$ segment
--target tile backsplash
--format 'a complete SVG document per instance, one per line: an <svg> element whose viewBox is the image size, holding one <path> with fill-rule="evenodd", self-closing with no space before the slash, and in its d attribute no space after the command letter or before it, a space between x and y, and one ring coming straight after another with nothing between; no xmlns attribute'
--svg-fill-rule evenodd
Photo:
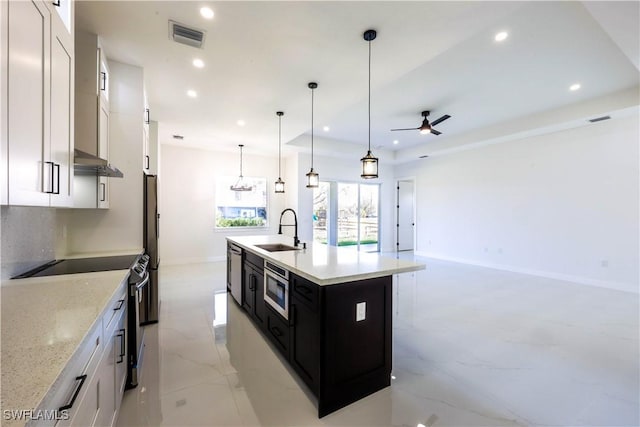
<svg viewBox="0 0 640 427"><path fill-rule="evenodd" d="M56 251L64 237L58 219L58 210L52 208L30 207L2 206L0 213L1 228L0 232L1 246L0 256L1 262L1 277L2 281L56 258Z"/></svg>

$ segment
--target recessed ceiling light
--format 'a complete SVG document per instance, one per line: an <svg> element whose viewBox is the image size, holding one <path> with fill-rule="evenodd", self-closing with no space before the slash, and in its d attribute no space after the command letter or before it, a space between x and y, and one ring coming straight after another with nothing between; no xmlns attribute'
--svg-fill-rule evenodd
<svg viewBox="0 0 640 427"><path fill-rule="evenodd" d="M569 88L570 91L576 91L580 89L581 87L582 86L578 83L574 83L576 84L572 84Z"/></svg>
<svg viewBox="0 0 640 427"><path fill-rule="evenodd" d="M245 126L246 122L245 121L241 119L242 120L238 120L237 123L238 126Z"/></svg>
<svg viewBox="0 0 640 427"><path fill-rule="evenodd" d="M399 144L399 140L394 140L393 143L395 145Z"/></svg>
<svg viewBox="0 0 640 427"><path fill-rule="evenodd" d="M203 68L205 64L204 65L204 61L198 58L197 58L192 61L193 65L198 68Z"/></svg>
<svg viewBox="0 0 640 427"><path fill-rule="evenodd" d="M416 425L418 426L416 427L426 427L424 424L420 423Z"/></svg>
<svg viewBox="0 0 640 427"><path fill-rule="evenodd" d="M494 39L499 42L503 41L508 38L508 33L506 32L500 32L495 35Z"/></svg>
<svg viewBox="0 0 640 427"><path fill-rule="evenodd" d="M396 379L396 376L392 375L391 374L391 379L394 380Z"/></svg>
<svg viewBox="0 0 640 427"><path fill-rule="evenodd" d="M197 96L197 92L194 90L188 90L187 93L188 96L192 98L196 98Z"/></svg>
<svg viewBox="0 0 640 427"><path fill-rule="evenodd" d="M214 16L214 11L211 9L207 7L203 7L200 9L200 13L204 18L208 19L212 19Z"/></svg>
<svg viewBox="0 0 640 427"><path fill-rule="evenodd" d="M327 132L330 131L330 127L328 126L324 126L323 129L323 131Z"/></svg>

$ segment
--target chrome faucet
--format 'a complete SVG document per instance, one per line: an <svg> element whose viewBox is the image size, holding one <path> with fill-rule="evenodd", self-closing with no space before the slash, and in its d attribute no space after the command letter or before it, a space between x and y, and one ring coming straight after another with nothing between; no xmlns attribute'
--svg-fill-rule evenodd
<svg viewBox="0 0 640 427"><path fill-rule="evenodd" d="M298 228L297 217L296 213L293 209L289 208L282 210L280 217L278 234L283 234L282 231L282 227L285 226L293 226L294 228L294 246L297 247L300 242L298 238ZM283 216L287 211L291 211L293 213L294 217L294 224L282 224L282 220Z"/></svg>

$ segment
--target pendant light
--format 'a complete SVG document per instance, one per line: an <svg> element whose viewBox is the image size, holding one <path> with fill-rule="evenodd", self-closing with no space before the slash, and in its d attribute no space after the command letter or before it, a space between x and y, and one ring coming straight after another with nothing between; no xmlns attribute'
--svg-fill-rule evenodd
<svg viewBox="0 0 640 427"><path fill-rule="evenodd" d="M313 117L314 93L314 89L316 89L318 85L314 82L309 82L308 86L311 90L311 127L311 166L310 171L306 174L307 178L307 188L317 188L319 185L319 173L314 172L313 165L313 158L314 136Z"/></svg>
<svg viewBox="0 0 640 427"><path fill-rule="evenodd" d="M276 112L276 113L279 119L279 170L278 179L275 183L275 193L283 193L285 192L284 188L285 182L281 180L281 117L282 117L284 113L280 111Z"/></svg>
<svg viewBox="0 0 640 427"><path fill-rule="evenodd" d="M370 29L364 32L363 36L364 40L368 42L369 46L369 69L368 92L368 153L361 159L362 165L362 171L361 178L368 179L378 178L378 158L374 157L371 151L371 41L375 39L377 34L375 30Z"/></svg>
<svg viewBox="0 0 640 427"><path fill-rule="evenodd" d="M234 185L230 186L230 189L234 191L251 191L253 190L253 186L249 185L244 179L242 172L242 158L243 144L239 144L240 150L240 174L238 179Z"/></svg>

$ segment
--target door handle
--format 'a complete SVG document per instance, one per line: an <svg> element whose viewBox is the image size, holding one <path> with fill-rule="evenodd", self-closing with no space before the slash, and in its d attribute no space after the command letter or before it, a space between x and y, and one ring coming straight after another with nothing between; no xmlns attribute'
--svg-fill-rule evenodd
<svg viewBox="0 0 640 427"><path fill-rule="evenodd" d="M120 334L117 334L118 337L120 337L121 351L119 355L118 354L119 360L115 362L118 364L123 362L124 361L125 351L125 336L126 330L124 329L119 329Z"/></svg>
<svg viewBox="0 0 640 427"><path fill-rule="evenodd" d="M145 124L149 124L150 122L150 113L149 108L146 108L145 111Z"/></svg>
<svg viewBox="0 0 640 427"><path fill-rule="evenodd" d="M115 309L114 307L114 311L117 311L121 309L125 300L123 299L119 300L118 301L118 305Z"/></svg>
<svg viewBox="0 0 640 427"><path fill-rule="evenodd" d="M53 5L57 7L60 7L61 5L60 0L56 0L52 2Z"/></svg>
<svg viewBox="0 0 640 427"><path fill-rule="evenodd" d="M145 169L149 169L150 167L150 159L149 155L145 155L146 166Z"/></svg>
<svg viewBox="0 0 640 427"><path fill-rule="evenodd" d="M102 190L101 193L102 193L100 201L106 201L106 184L104 183L100 183L101 189Z"/></svg>
<svg viewBox="0 0 640 427"><path fill-rule="evenodd" d="M60 164L55 164L54 162L53 167L56 168L57 168L57 180L56 178L57 186L57 190L52 194L60 194Z"/></svg>
<svg viewBox="0 0 640 427"><path fill-rule="evenodd" d="M105 91L106 89L106 73L101 71L100 73L101 77L101 84L100 89L101 91Z"/></svg>
<svg viewBox="0 0 640 427"><path fill-rule="evenodd" d="M87 378L87 374L84 374L79 376L74 380L79 381L80 381L73 394L70 402L63 406L59 408L60 413L61 412L66 410L71 409L76 400L81 389L84 383Z"/></svg>
<svg viewBox="0 0 640 427"><path fill-rule="evenodd" d="M48 161L46 161L45 164L50 164L51 166L50 184L51 190L45 191L45 193L52 194L54 194L54 162Z"/></svg>

